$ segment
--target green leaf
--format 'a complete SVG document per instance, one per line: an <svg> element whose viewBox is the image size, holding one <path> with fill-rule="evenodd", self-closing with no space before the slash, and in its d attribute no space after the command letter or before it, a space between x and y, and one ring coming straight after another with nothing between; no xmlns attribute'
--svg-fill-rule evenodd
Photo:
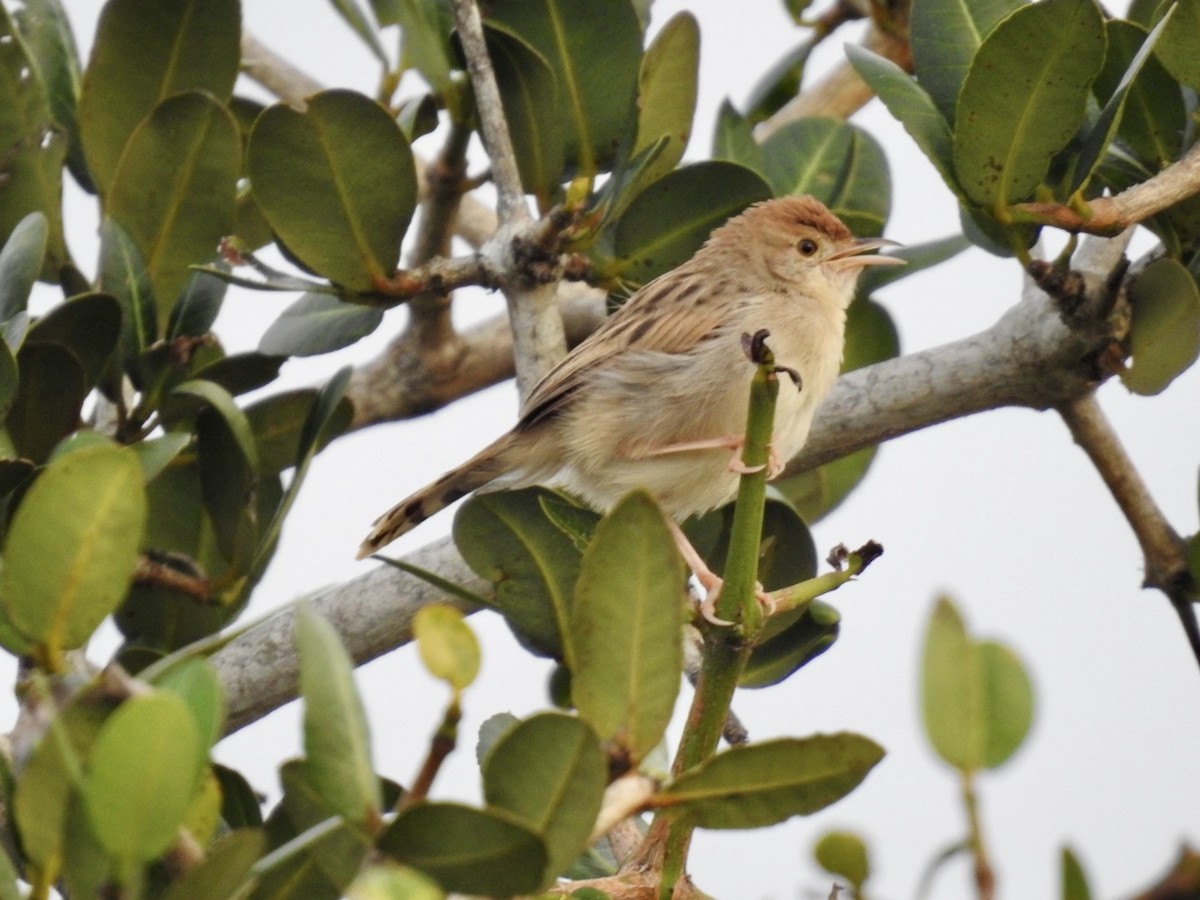
<svg viewBox="0 0 1200 900"><path fill-rule="evenodd" d="M1120 373L1122 381L1128 389L1138 394L1151 395L1160 393L1180 374L1191 366L1200 354L1200 291L1188 271L1177 261L1165 257L1152 263L1136 277L1130 288L1132 315L1130 330L1131 364Z"/></svg>
<svg viewBox="0 0 1200 900"><path fill-rule="evenodd" d="M492 60L524 190L536 196L542 208L548 208L552 194L562 179L565 161L564 135L560 122L546 111L556 107L558 99L554 72L543 56L521 37L495 22L489 22L485 28L489 55Z"/></svg>
<svg viewBox="0 0 1200 900"><path fill-rule="evenodd" d="M680 600L686 572L661 511L647 493L635 492L626 496L601 520L582 560L571 613L571 633L574 645L572 699L581 715L605 741L616 741L635 762L644 758L660 741L674 709L682 671Z"/></svg>
<svg viewBox="0 0 1200 900"><path fill-rule="evenodd" d="M1146 63L1150 61L1153 48L1171 16L1170 11L1167 16L1144 41L1133 56L1111 93L1087 135L1083 138L1081 147L1073 163L1074 172L1068 192L1073 193L1086 185L1100 164L1119 128L1132 87ZM1106 47L1116 30L1117 22L1111 21L1106 24ZM1106 66L1112 58L1112 52L1106 52L1105 61ZM1103 67L1098 75L1097 82L1104 75Z"/></svg>
<svg viewBox="0 0 1200 900"><path fill-rule="evenodd" d="M1019 660L1006 648L992 642L977 642L970 637L960 616L950 600L943 598L937 603L926 634L922 668L922 706L926 733L935 750L946 762L965 773L996 767L1005 762L1024 740L1033 716L1033 700L1031 684Z"/></svg>
<svg viewBox="0 0 1200 900"><path fill-rule="evenodd" d="M125 864L150 861L160 855L175 842L197 782L197 773L205 759L197 751L199 743L192 717L182 699L173 693L158 691L128 698L108 717L91 750L83 793L92 832L106 850Z"/></svg>
<svg viewBox="0 0 1200 900"><path fill-rule="evenodd" d="M297 605L295 616L296 642L300 663L300 692L304 702L305 776L332 810L352 822L365 822L379 813L381 802L379 784L372 769L369 736L365 715L353 681L353 664L334 628L305 601Z"/></svg>
<svg viewBox="0 0 1200 900"><path fill-rule="evenodd" d="M0 7L0 147L4 148L0 171L4 175L3 202L0 206L0 243L6 242L19 224L32 212L41 212L48 222L47 253L40 275L48 280L55 280L58 267L68 259L62 232L61 196L62 192L62 167L68 144L56 128L40 71L23 38L15 29L6 9Z"/></svg>
<svg viewBox="0 0 1200 900"><path fill-rule="evenodd" d="M178 297L191 278L190 265L207 262L216 254L219 239L233 231L235 186L240 167L241 148L236 122L226 108L207 94L191 91L169 97L156 106L131 134L109 186L106 212L123 226L139 252L157 299L157 321L165 325Z"/></svg>
<svg viewBox="0 0 1200 900"><path fill-rule="evenodd" d="M186 704L196 727L197 751L202 758L207 758L209 751L222 736L225 716L225 700L220 681L214 668L204 659L192 659L168 671L154 682L156 686L178 695Z"/></svg>
<svg viewBox="0 0 1200 900"><path fill-rule="evenodd" d="M278 377L282 364L286 361L284 357L251 352L224 356L196 367L197 358L193 358L190 374L196 382L210 382L222 388L231 395L240 395L268 385Z"/></svg>
<svg viewBox="0 0 1200 900"><path fill-rule="evenodd" d="M0 341L0 422L7 418L17 396L19 385L19 378L16 360L7 343ZM0 478L0 484L4 480Z"/></svg>
<svg viewBox="0 0 1200 900"><path fill-rule="evenodd" d="M784 53L782 57L769 67L752 89L746 103L748 120L753 124L763 122L781 109L798 94L808 59L820 38L813 35Z"/></svg>
<svg viewBox="0 0 1200 900"><path fill-rule="evenodd" d="M374 864L361 873L348 889L346 895L349 900L444 900L445 894L435 882L414 869L388 862Z"/></svg>
<svg viewBox="0 0 1200 900"><path fill-rule="evenodd" d="M963 195L953 170L953 137L946 118L923 87L895 63L858 45L848 43L846 50L848 59L858 73L877 95L894 118L898 120L939 173L950 190L958 196ZM917 0L916 7L927 6L927 2Z"/></svg>
<svg viewBox="0 0 1200 900"><path fill-rule="evenodd" d="M768 488L763 520L761 545L757 577L766 590L775 590L810 578L816 573L816 553L811 534L794 506L772 488ZM729 503L719 509L684 522L685 533L707 564L716 572L724 572L732 529L734 505Z"/></svg>
<svg viewBox="0 0 1200 900"><path fill-rule="evenodd" d="M868 297L876 291L894 282L934 267L956 256L971 246L971 241L961 234L913 245L890 249L889 254L905 260L907 264L903 266L869 266L860 276L857 285L857 296Z"/></svg>
<svg viewBox="0 0 1200 900"><path fill-rule="evenodd" d="M118 345L121 327L121 307L112 296L101 293L89 293L78 296L55 307L33 325L26 337L26 344L56 344L70 351L80 363L89 387L100 381Z"/></svg>
<svg viewBox="0 0 1200 900"><path fill-rule="evenodd" d="M638 77L638 120L636 138L631 156L653 145L664 135L669 141L641 176L645 183L652 182L672 171L682 158L690 138L697 98L700 43L699 24L692 13L683 10L665 22L643 56Z"/></svg>
<svg viewBox="0 0 1200 900"><path fill-rule="evenodd" d="M345 302L336 297L318 293L305 293L282 312L266 331L259 342L259 350L264 353L286 356L310 356L319 355L349 346L373 332L383 320L383 308Z"/></svg>
<svg viewBox="0 0 1200 900"><path fill-rule="evenodd" d="M1083 122L1091 84L1103 65L1105 48L1104 21L1093 0L1047 0L1021 8L998 25L981 46L964 83L958 102L954 140L954 166L957 179L970 201L991 211L1027 198L1044 178L1054 155L1065 146Z"/></svg>
<svg viewBox="0 0 1200 900"><path fill-rule="evenodd" d="M1092 895L1082 866L1077 857L1071 848L1064 846L1061 851L1060 860L1061 884L1060 900L1091 900Z"/></svg>
<svg viewBox="0 0 1200 900"><path fill-rule="evenodd" d="M144 482L149 483L167 468L191 442L191 435L179 432L170 432L159 437L141 441L133 446L142 467Z"/></svg>
<svg viewBox="0 0 1200 900"><path fill-rule="evenodd" d="M377 280L389 278L395 270L402 240L416 205L416 175L411 151L397 123L383 107L366 96L347 90L327 90L310 97L305 114L281 104L270 107L256 120L247 152L247 166L256 199L270 225L289 250L303 265L352 291L371 292Z"/></svg>
<svg viewBox="0 0 1200 900"><path fill-rule="evenodd" d="M836 119L811 117L799 120L776 131L762 146L767 177L777 196L811 194L823 202L858 235L879 235L890 211L890 181L886 159L879 144L861 129Z"/></svg>
<svg viewBox="0 0 1200 900"><path fill-rule="evenodd" d="M260 807L260 799L244 776L236 770L214 763L211 768L221 787L222 799L221 819L232 829L261 826L263 820Z"/></svg>
<svg viewBox="0 0 1200 900"><path fill-rule="evenodd" d="M1008 648L995 642L985 641L977 645L978 656L987 712L987 730L983 756L983 766L989 769L996 768L1006 762L1025 740L1033 719L1033 692L1030 680L1017 656Z"/></svg>
<svg viewBox="0 0 1200 900"><path fill-rule="evenodd" d="M472 495L458 510L453 525L454 541L473 572L496 585L496 602L520 642L534 653L566 660L572 659L572 649L566 642L569 636L568 619L572 593L579 572L580 552L569 538L544 515L538 497L550 492L542 488L514 491L492 492Z"/></svg>
<svg viewBox="0 0 1200 900"><path fill-rule="evenodd" d="M814 848L814 856L819 865L829 873L844 878L859 892L870 874L869 856L866 844L860 836L851 832L839 831L830 831L823 834Z"/></svg>
<svg viewBox="0 0 1200 900"><path fill-rule="evenodd" d="M447 682L456 694L470 685L478 675L480 664L480 649L476 637L465 621L463 614L456 609L446 605L433 605L420 608L413 620L413 635L417 643L418 652L425 667L435 678Z"/></svg>
<svg viewBox="0 0 1200 900"><path fill-rule="evenodd" d="M374 0L375 15L381 25L400 24L401 34L402 62L418 70L436 93L445 94L452 88L451 71L460 67L455 63L450 46L450 35L454 26L452 13L448 5L438 0ZM388 3L386 15L381 7Z"/></svg>
<svg viewBox="0 0 1200 900"><path fill-rule="evenodd" d="M7 321L17 314L24 311L34 284L43 266L49 234L49 224L45 213L35 210L19 221L8 236L0 252L0 321Z"/></svg>
<svg viewBox="0 0 1200 900"><path fill-rule="evenodd" d="M551 65L558 87L558 117L565 140L565 154L583 175L593 175L610 164L635 110L636 79L642 52L642 31L630 0L602 0L584 5L566 0L499 0L488 5L488 18L500 23L529 43Z"/></svg>
<svg viewBox="0 0 1200 900"><path fill-rule="evenodd" d="M548 859L542 882L543 887L564 872L585 847L600 810L608 772L607 762L594 731L580 719L557 713L542 713L525 720L505 731L488 752L483 763L484 796L487 803L511 813L540 835L545 842Z"/></svg>
<svg viewBox="0 0 1200 900"><path fill-rule="evenodd" d="M961 87L982 43L1000 21L1023 5L1023 0L914 0L911 11L910 30L912 55L918 82L950 125L955 122L955 109Z"/></svg>
<svg viewBox="0 0 1200 900"><path fill-rule="evenodd" d="M135 129L167 98L193 90L211 95L219 105L230 98L240 62L241 17L239 0L112 0L103 8L85 75L79 105L79 126L89 169L102 195L107 195L114 181L122 154ZM165 156L152 167L156 174L169 175L168 165L177 165L187 157ZM145 190L156 186L157 178L146 177Z"/></svg>
<svg viewBox="0 0 1200 900"><path fill-rule="evenodd" d="M301 389L275 394L247 406L244 411L257 445L260 473L277 473L296 465L301 432L312 407L317 392L312 389ZM342 399L339 416L348 421L351 411L349 400ZM334 436L329 434L325 443ZM316 449L323 449L324 443Z"/></svg>
<svg viewBox="0 0 1200 900"><path fill-rule="evenodd" d="M180 337L200 337L209 333L220 311L229 283L209 272L192 270L183 290L171 310L166 334L169 339ZM222 262L221 267L229 268Z"/></svg>
<svg viewBox="0 0 1200 900"><path fill-rule="evenodd" d="M725 160L739 164L765 178L763 156L761 147L754 137L752 127L747 117L740 114L727 98L719 108L713 137L712 156L713 160Z"/></svg>
<svg viewBox="0 0 1200 900"><path fill-rule="evenodd" d="M381 852L434 878L446 891L493 896L508 896L528 893L540 887L547 860L547 851L541 839L515 817L500 810L481 810L452 803L418 803L402 811L378 840L377 847Z"/></svg>
<svg viewBox="0 0 1200 900"><path fill-rule="evenodd" d="M116 221L107 215L100 224L100 247L98 269L99 288L117 299L122 311L122 353L126 364L135 359L157 339L158 330L157 305L152 284L140 252L129 233Z"/></svg>
<svg viewBox="0 0 1200 900"><path fill-rule="evenodd" d="M1190 0L1173 4L1175 12L1156 49L1158 58L1176 80L1194 89L1200 89L1200 6ZM1169 5L1164 3L1159 5L1155 20Z"/></svg>
<svg viewBox="0 0 1200 900"><path fill-rule="evenodd" d="M203 861L172 882L162 895L163 900L225 900L239 895L239 890L247 884L251 876L251 867L265 853L266 837L260 829L239 828L222 835L207 848Z"/></svg>
<svg viewBox="0 0 1200 900"><path fill-rule="evenodd" d="M79 426L81 409L88 390L85 373L78 358L66 348L56 344L29 344L22 347L17 356L17 368L20 374L19 387L6 423L14 447L19 455L37 462L45 461L55 446Z"/></svg>
<svg viewBox="0 0 1200 900"><path fill-rule="evenodd" d="M362 10L354 0L330 0L333 7L385 68L389 64L380 42L376 29Z"/></svg>
<svg viewBox="0 0 1200 900"><path fill-rule="evenodd" d="M77 118L77 108L82 79L75 41L68 16L59 0L27 0L25 7L14 14L18 27L26 40L27 47L40 72L50 110L55 122L68 141L67 165L81 188L93 194L95 190L84 159Z"/></svg>
<svg viewBox="0 0 1200 900"><path fill-rule="evenodd" d="M1166 167L1179 156L1187 116L1180 88L1159 60L1153 55L1145 60L1129 88L1117 129L1118 138L1141 160L1147 163L1155 171ZM1148 37L1147 31L1129 22L1111 19L1106 25L1108 47L1104 67L1094 83L1098 100L1105 101L1113 96Z"/></svg>
<svg viewBox="0 0 1200 900"><path fill-rule="evenodd" d="M883 757L883 748L867 738L849 732L798 739L780 739L735 747L717 755L681 775L657 795L654 802L666 815L684 817L699 827L717 829L745 829L775 824L796 815L807 815L824 808L851 792Z"/></svg>
<svg viewBox="0 0 1200 900"><path fill-rule="evenodd" d="M720 161L710 161L683 167L656 181L635 198L615 225L614 252L622 277L638 284L643 284L686 261L698 250L714 228L755 202L771 198L771 190L759 175L737 164Z"/></svg>
<svg viewBox="0 0 1200 900"><path fill-rule="evenodd" d="M739 688L756 689L780 683L829 649L836 642L840 629L840 615L834 607L816 600L794 614L773 617L752 654L738 682Z"/></svg>
<svg viewBox="0 0 1200 900"><path fill-rule="evenodd" d="M133 451L110 445L98 445L77 451L47 466L22 499L9 528L4 553L5 565L0 571L0 600L8 617L21 632L52 652L82 646L102 620L122 601L137 563L137 553L146 519L146 505L140 465Z"/></svg>

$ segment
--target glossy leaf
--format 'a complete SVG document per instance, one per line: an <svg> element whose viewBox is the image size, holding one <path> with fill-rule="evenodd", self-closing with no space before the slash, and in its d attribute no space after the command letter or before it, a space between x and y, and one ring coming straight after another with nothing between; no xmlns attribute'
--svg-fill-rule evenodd
<svg viewBox="0 0 1200 900"><path fill-rule="evenodd" d="M126 863L146 862L162 854L177 839L203 759L199 754L196 729L185 703L173 693L158 691L128 698L108 717L91 750L83 792L89 820L95 836L109 853Z"/></svg>
<svg viewBox="0 0 1200 900"><path fill-rule="evenodd" d="M764 163L768 179L777 195L811 194L823 202L858 235L879 235L890 212L891 185L886 159L879 144L864 131L854 126L830 118L807 118L778 129L763 145Z"/></svg>
<svg viewBox="0 0 1200 900"><path fill-rule="evenodd" d="M1194 279L1180 263L1171 259L1161 259L1152 263L1133 281L1130 291L1132 314L1130 333L1131 363L1121 373L1121 379L1128 389L1138 394L1149 395L1160 393L1180 374L1191 366L1200 354L1200 292Z"/></svg>
<svg viewBox="0 0 1200 900"><path fill-rule="evenodd" d="M858 73L869 85L894 118L898 120L939 173L949 189L957 195L962 193L953 170L953 136L945 116L925 89L924 82L919 83L893 62L858 45L851 44L846 46L847 57ZM927 5L926 0L917 0L914 8Z"/></svg>
<svg viewBox="0 0 1200 900"><path fill-rule="evenodd" d="M568 162L574 162L581 174L590 175L604 169L613 159L619 143L628 128L635 107L636 75L642 52L642 31L630 0L603 0L585 5L563 0L498 0L488 6L488 18L497 21L529 43L551 65L558 87L558 117L565 139L565 151Z"/></svg>
<svg viewBox="0 0 1200 900"><path fill-rule="evenodd" d="M350 303L326 294L306 293L284 310L263 335L259 343L259 350L264 353L286 356L314 356L349 346L373 332L382 321L384 310L378 307Z"/></svg>
<svg viewBox="0 0 1200 900"><path fill-rule="evenodd" d="M455 608L444 605L432 605L420 608L413 620L413 633L420 657L425 667L435 678L447 682L456 693L468 687L478 675L481 657L478 641L461 613Z"/></svg>
<svg viewBox="0 0 1200 900"><path fill-rule="evenodd" d="M1185 0L1173 5L1177 8L1156 50L1158 58L1177 81L1200 91L1200 5ZM1168 4L1159 4L1158 15L1168 8Z"/></svg>
<svg viewBox="0 0 1200 900"><path fill-rule="evenodd" d="M1023 4L1023 0L914 0L911 12L910 30L913 61L920 86L933 100L945 121L953 125L959 92L981 44L999 22Z"/></svg>
<svg viewBox="0 0 1200 900"><path fill-rule="evenodd" d="M513 814L541 836L546 845L548 859L542 886L565 871L583 849L594 826L600 809L607 777L607 762L595 733L581 719L557 713L543 713L525 720L505 731L488 752L483 764L484 797L488 804Z"/></svg>
<svg viewBox="0 0 1200 900"><path fill-rule="evenodd" d="M191 435L178 432L169 432L160 437L143 440L133 446L142 468L144 482L149 483L167 468L191 442Z"/></svg>
<svg viewBox="0 0 1200 900"><path fill-rule="evenodd" d="M18 455L39 462L45 461L55 446L79 426L81 409L88 389L82 365L74 354L58 344L29 344L22 347L17 356L17 366L20 373L19 387L6 423L11 438Z"/></svg>
<svg viewBox="0 0 1200 900"><path fill-rule="evenodd" d="M60 0L27 0L24 7L15 13L16 24L26 40L27 47L40 72L50 110L58 129L64 134L68 143L66 163L76 180L86 191L95 192L84 158L77 118L77 108L82 78L77 50L70 22Z"/></svg>
<svg viewBox="0 0 1200 900"><path fill-rule="evenodd" d="M98 265L98 280L101 289L116 298L122 309L122 352L126 360L134 359L156 340L158 331L157 305L153 287L139 249L125 228L107 215L100 224L100 257Z"/></svg>
<svg viewBox="0 0 1200 900"><path fill-rule="evenodd" d="M876 291L894 282L934 267L960 254L971 246L971 242L963 235L954 235L924 243L889 249L888 253L906 261L906 266L879 266L869 267L860 275L857 285L857 296L868 297Z"/></svg>
<svg viewBox="0 0 1200 900"><path fill-rule="evenodd" d="M757 577L766 590L775 590L812 577L816 570L816 551L807 526L793 505L771 486L768 491L763 520L761 546ZM714 572L724 572L733 522L733 503L719 509L684 522L684 529L690 541Z"/></svg>
<svg viewBox="0 0 1200 900"><path fill-rule="evenodd" d="M416 180L412 153L397 123L380 104L362 95L348 90L328 90L310 97L305 114L281 104L270 107L256 120L247 152L247 164L255 196L265 217L291 253L307 267L352 291L373 291L376 280L392 276L399 256L400 244L416 206Z"/></svg>
<svg viewBox="0 0 1200 900"><path fill-rule="evenodd" d="M569 633L568 620L571 598L580 565L580 553L571 540L544 515L538 500L545 489L533 489L477 494L468 499L457 512L453 527L454 540L464 559L475 573L496 585L496 602L521 643L536 654L571 660L571 648L563 643Z"/></svg>
<svg viewBox="0 0 1200 900"><path fill-rule="evenodd" d="M632 153L633 157L666 135L668 142L641 176L642 183L649 183L665 175L676 167L682 158L690 138L697 97L700 42L699 24L692 13L683 10L665 22L646 51L640 67L638 79L638 113L637 134Z"/></svg>
<svg viewBox="0 0 1200 900"><path fill-rule="evenodd" d="M16 359L6 343L0 340L0 422L7 418L17 396L19 385L19 377Z"/></svg>
<svg viewBox="0 0 1200 900"><path fill-rule="evenodd" d="M553 193L562 179L565 161L565 146L562 125L556 117L547 113L558 105L557 86L554 73L546 59L520 36L495 23L490 23L485 29L489 55L492 60L524 190L536 196L541 207L548 208Z"/></svg>
<svg viewBox="0 0 1200 900"><path fill-rule="evenodd" d="M36 210L31 212L18 222L0 248L0 321L7 321L17 314L25 310L34 284L43 267L49 235L49 223L45 213Z"/></svg>
<svg viewBox="0 0 1200 900"><path fill-rule="evenodd" d="M300 435L306 418L312 408L316 392L311 389L301 389L274 394L247 406L244 411L257 445L260 471L264 473L277 473L296 465ZM349 414L349 401L343 401Z"/></svg>
<svg viewBox="0 0 1200 900"><path fill-rule="evenodd" d="M807 39L785 52L783 56L768 68L752 89L746 103L747 117L751 123L757 124L769 118L781 109L798 94L808 60L819 39L814 36Z"/></svg>
<svg viewBox="0 0 1200 900"><path fill-rule="evenodd" d="M1179 156L1186 117L1183 97L1176 82L1155 56L1150 56L1144 63L1129 89L1122 116L1118 125L1118 138L1155 171L1165 167ZM1106 24L1108 47L1105 64L1094 86L1098 96L1105 100L1112 96L1148 36L1145 30L1128 22L1113 20Z"/></svg>
<svg viewBox="0 0 1200 900"><path fill-rule="evenodd" d="M230 98L239 67L241 26L240 5L236 0L115 0L104 5L84 79L79 106L79 124L89 169L101 193L106 195L113 184L125 145L137 127L161 102L174 95L189 91L206 92L220 104ZM187 157L166 156L154 168L156 174L170 175L162 169ZM146 177L148 187L156 184L156 178Z"/></svg>
<svg viewBox="0 0 1200 900"><path fill-rule="evenodd" d="M353 664L334 628L307 603L300 603L295 612L296 645L300 661L300 693L304 700L304 736L306 777L333 811L352 822L363 822L378 813L381 803L378 781L373 772L366 719L353 679Z"/></svg>
<svg viewBox="0 0 1200 900"><path fill-rule="evenodd" d="M683 817L700 827L716 829L751 828L775 824L793 816L811 814L842 798L856 787L885 754L882 748L867 738L849 732L801 739L779 739L736 747L718 754L692 770L683 773L657 795L655 802L665 814Z"/></svg>
<svg viewBox="0 0 1200 900"><path fill-rule="evenodd" d="M992 210L1026 199L1046 175L1052 157L1065 146L1083 122L1091 84L1103 65L1105 47L1104 22L1093 0L1048 0L1020 8L996 27L981 46L962 87L957 109L953 154L956 177L968 198L979 206Z"/></svg>
<svg viewBox="0 0 1200 900"><path fill-rule="evenodd" d="M742 688L753 689L771 686L782 682L829 649L837 640L840 630L841 616L834 607L817 600L795 614L775 617L769 621L769 631L762 635L761 642L755 647L737 685Z"/></svg>
<svg viewBox="0 0 1200 900"><path fill-rule="evenodd" d="M571 612L571 632L574 648L572 699L581 716L603 739L618 742L635 762L644 758L660 741L673 712L680 685L682 667L680 599L686 573L661 511L647 493L635 492L626 496L601 520L582 559Z"/></svg>
<svg viewBox="0 0 1200 900"><path fill-rule="evenodd" d="M482 810L452 803L418 803L402 811L378 840L378 849L384 854L432 876L446 891L493 896L507 896L530 893L541 885L547 861L546 847L537 835L514 817L499 810Z"/></svg>
<svg viewBox="0 0 1200 900"><path fill-rule="evenodd" d="M161 102L133 131L109 185L107 213L122 225L137 248L157 298L157 321L165 325L177 298L191 279L190 265L208 262L216 253L220 237L233 232L235 186L240 166L241 147L236 123L229 111L209 95L193 91L175 95Z"/></svg>
<svg viewBox="0 0 1200 900"><path fill-rule="evenodd" d="M26 337L26 344L56 344L69 350L81 364L89 388L100 380L118 345L121 326L121 309L114 297L102 293L89 293L71 299L53 308L33 325Z"/></svg>
<svg viewBox="0 0 1200 900"><path fill-rule="evenodd" d="M163 900L225 900L238 895L239 889L244 888L251 876L251 868L265 852L266 838L260 829L240 828L223 834L207 848L204 859L171 883L162 895Z"/></svg>
<svg viewBox="0 0 1200 900"><path fill-rule="evenodd" d="M136 555L147 513L140 466L134 452L108 444L79 450L49 465L25 494L10 525L4 551L5 565L0 572L0 598L10 619L22 633L54 652L81 646L124 596L136 565Z"/></svg>
<svg viewBox="0 0 1200 900"><path fill-rule="evenodd" d="M364 870L346 892L347 900L444 900L445 895L436 882L412 868L388 862L375 864Z"/></svg>
<svg viewBox="0 0 1200 900"><path fill-rule="evenodd" d="M858 891L866 881L870 873L870 868L867 848L861 837L854 833L841 831L833 831L823 834L814 848L814 855L819 865L829 873L844 878Z"/></svg>
<svg viewBox="0 0 1200 900"><path fill-rule="evenodd" d="M631 204L615 225L614 251L622 278L641 285L686 261L705 241L713 229L754 202L771 198L771 189L758 174L737 164L720 161L693 164L676 170L648 187Z"/></svg>
<svg viewBox="0 0 1200 900"><path fill-rule="evenodd" d="M6 9L0 7L0 145L3 149L4 201L0 206L0 243L6 242L17 226L30 213L41 212L48 222L47 253L40 275L48 279L54 278L59 264L66 260L66 250L63 242L61 209L62 167L66 152L66 142L56 129L41 74L24 40L16 30Z"/></svg>
<svg viewBox="0 0 1200 900"><path fill-rule="evenodd" d="M1173 10L1155 28L1133 55L1111 92L1098 117L1083 140L1077 157L1073 162L1074 173L1069 189L1072 193L1086 185L1100 164L1119 128L1134 84L1146 64L1151 61L1154 46L1173 14ZM1119 23L1111 21L1106 24L1106 47L1110 43ZM1114 56L1110 50L1105 56L1106 67ZM1102 67L1097 80L1103 77L1104 71Z"/></svg>

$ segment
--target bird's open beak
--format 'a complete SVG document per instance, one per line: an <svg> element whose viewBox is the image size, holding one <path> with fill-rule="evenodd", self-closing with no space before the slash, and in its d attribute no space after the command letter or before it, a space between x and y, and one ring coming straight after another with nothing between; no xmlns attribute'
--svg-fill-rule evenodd
<svg viewBox="0 0 1200 900"><path fill-rule="evenodd" d="M898 247L903 246L895 241L882 238L867 238L856 240L845 248L837 251L827 258L827 262L836 262L841 267L852 268L879 265L904 265L906 261L897 257L871 253L871 251L887 247Z"/></svg>

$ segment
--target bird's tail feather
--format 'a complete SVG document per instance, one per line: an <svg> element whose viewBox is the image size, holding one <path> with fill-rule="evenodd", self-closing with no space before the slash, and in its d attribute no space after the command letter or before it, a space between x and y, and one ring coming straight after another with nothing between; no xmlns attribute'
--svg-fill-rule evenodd
<svg viewBox="0 0 1200 900"><path fill-rule="evenodd" d="M470 459L445 474L435 481L395 505L375 521L371 531L359 547L357 559L362 559L376 552L462 497L487 484L503 473L505 468L501 458L513 441L511 432L497 440Z"/></svg>

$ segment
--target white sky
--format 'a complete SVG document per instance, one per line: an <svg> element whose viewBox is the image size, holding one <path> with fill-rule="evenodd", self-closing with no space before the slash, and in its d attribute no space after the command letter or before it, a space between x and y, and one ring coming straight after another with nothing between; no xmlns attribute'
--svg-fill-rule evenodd
<svg viewBox="0 0 1200 900"><path fill-rule="evenodd" d="M832 650L783 686L739 695L735 706L755 738L854 729L884 744L889 756L849 798L816 815L757 832L701 833L691 859L696 884L722 900L828 896L828 880L810 861L814 839L831 827L864 832L873 852L872 896L911 897L928 860L965 833L954 774L936 760L920 732L917 681L919 647L934 596L944 591L956 597L973 631L1009 643L1030 667L1037 696L1036 721L1028 743L1002 770L981 779L982 812L1003 898L1057 896L1059 847L1068 841L1080 854L1098 897L1130 894L1164 872L1184 839L1200 842L1196 813L1200 792L1200 675L1169 605L1159 594L1141 591L1141 553L1111 499L1055 414L1008 409L933 428L886 445L862 488L814 531L819 549L877 539L887 551L862 580L830 598L843 614L842 636ZM517 407L512 384L499 386L418 421L377 428L341 440L318 458L249 614L261 614L319 586L350 578L374 564L353 562L354 548L377 513L510 427ZM1200 374L1195 368L1158 399L1132 398L1114 381L1099 396L1170 520L1183 534L1196 531ZM760 73L800 37L776 3L657 0L655 27L683 7L698 14L703 36L699 109L689 159L706 157L716 108L726 95L741 103ZM1019 296L1018 264L971 251L946 266L889 288L878 297L895 316L907 352L932 346L987 328ZM479 789L473 747L478 725L504 709L522 715L544 708L547 665L522 653L497 617L484 613L470 620L485 645L482 679L466 694L461 746L434 788L437 798L476 799ZM360 669L380 772L403 782L412 779L445 697L407 648ZM326 84L373 92L377 66L324 0L244 0L246 26ZM876 103L854 120L882 142L891 160L894 197L890 236L910 245L957 231L954 200L903 132ZM277 793L276 767L300 751L299 708L295 703L220 744L217 757L243 771L259 789ZM231 291L217 330L230 351L249 349L293 296ZM375 336L337 355L286 364L281 387L317 383L346 362L373 357L403 320L395 310ZM68 238L79 260L94 259L95 215L89 201L73 192ZM89 45L100 3L64 0L83 48ZM932 897L969 896L968 868L961 861L946 868ZM498 297L461 299L456 313L463 322L502 310ZM449 532L447 514L402 539L410 549ZM841 37L818 57L819 68L840 52ZM419 142L416 149L428 157L437 145Z"/></svg>

